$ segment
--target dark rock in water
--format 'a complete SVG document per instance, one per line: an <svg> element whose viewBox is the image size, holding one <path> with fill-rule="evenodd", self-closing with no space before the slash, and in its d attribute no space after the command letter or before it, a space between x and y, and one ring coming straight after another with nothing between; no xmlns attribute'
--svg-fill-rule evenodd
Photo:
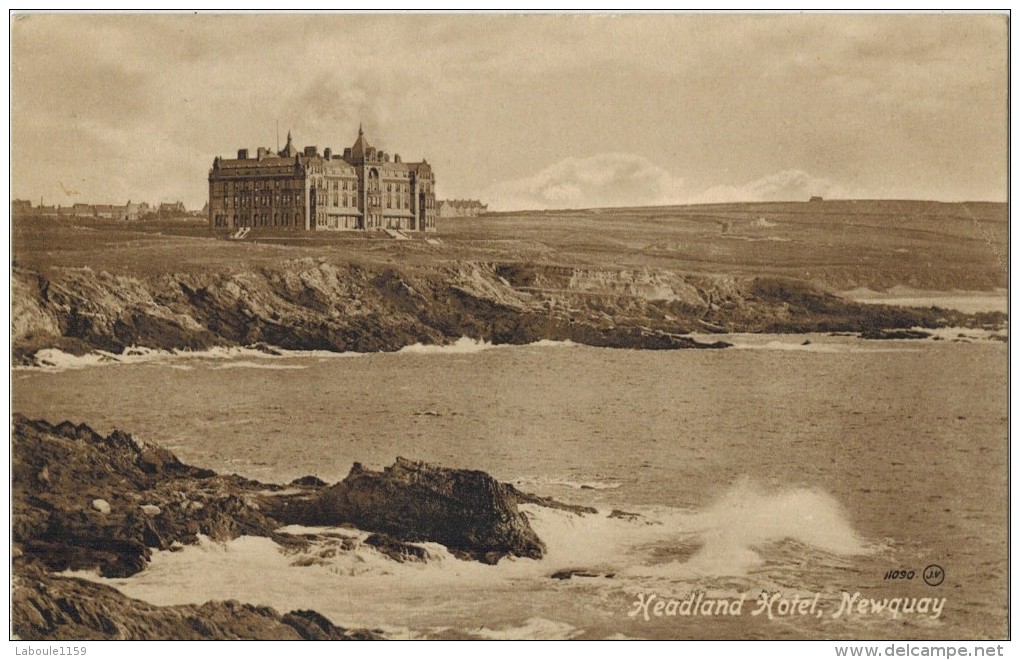
<svg viewBox="0 0 1020 660"><path fill-rule="evenodd" d="M335 525L349 524L373 533L363 542L396 561L425 561L429 552L413 543L429 541L445 544L455 556L494 564L506 555L540 558L546 549L518 508L522 502L554 507L580 514L596 511L523 493L479 471L449 469L401 459L381 473L365 470L357 463L345 480L328 488L315 476L294 480L301 490L297 495L278 486L188 466L165 449L137 441L119 430L103 437L84 424L51 424L14 415L11 439L13 630L21 639L364 639L378 637L374 632L345 632L317 613L301 611L282 616L272 609L230 602L160 608L128 598L108 586L50 575L47 571L97 570L106 577L128 577L145 569L153 549L178 551L203 535L222 542L245 534L270 538L290 552L304 550L317 539L275 531L287 524ZM349 539L336 544L339 551L347 551Z"/></svg>
<svg viewBox="0 0 1020 660"><path fill-rule="evenodd" d="M263 342L257 342L247 347L267 355L276 356L282 356L283 354L281 351L270 345Z"/></svg>
<svg viewBox="0 0 1020 660"><path fill-rule="evenodd" d="M526 502L579 514L594 513L596 509L566 504L522 492L479 471L454 470L401 459L381 473L364 470L357 463L345 480L327 489L317 477L304 477L291 483L307 489L297 496L275 495L280 487L184 465L166 449L139 442L118 430L104 437L83 424L62 423L55 426L15 415L12 439L12 539L25 555L25 561L38 560L53 570L96 569L106 577L127 577L145 568L152 549L167 550L196 542L199 534L224 541L243 535L265 536L282 542L285 537L274 530L286 524L332 525L349 524L377 534L378 547L396 559L424 558L421 548L395 544L428 541L444 544L457 556L493 563L506 555L540 558L545 548L517 506Z"/></svg>
<svg viewBox="0 0 1020 660"><path fill-rule="evenodd" d="M423 548L396 539L385 534L376 533L369 536L364 540L364 544L372 547L394 560L402 563L408 561L417 561L422 562L428 559L428 552Z"/></svg>
<svg viewBox="0 0 1020 660"><path fill-rule="evenodd" d="M640 514L633 513L624 511L617 509L613 509L608 516L609 518L620 519L631 521L635 521L641 518Z"/></svg>
<svg viewBox="0 0 1020 660"><path fill-rule="evenodd" d="M899 329L870 329L860 333L860 337L864 339L880 340L883 339L923 339L931 337L931 333L921 330Z"/></svg>
<svg viewBox="0 0 1020 660"><path fill-rule="evenodd" d="M580 515L597 513L598 509L588 506L567 504L554 499L520 491L511 485L507 484L506 486L519 503L525 503L534 504L548 508L561 510Z"/></svg>
<svg viewBox="0 0 1020 660"><path fill-rule="evenodd" d="M566 580L576 577L595 578L601 577L613 578L616 573L605 573L590 569L566 569L557 571L550 575L551 579Z"/></svg>
<svg viewBox="0 0 1020 660"><path fill-rule="evenodd" d="M327 483L321 479L313 475L307 475L290 481L290 485L294 486L317 487L322 487L327 485Z"/></svg>
<svg viewBox="0 0 1020 660"><path fill-rule="evenodd" d="M296 630L302 639L322 641L339 640L359 640L363 641L384 639L380 631L353 629L349 630L338 627L321 614L311 610L296 610L281 617L283 622Z"/></svg>
<svg viewBox="0 0 1020 660"><path fill-rule="evenodd" d="M364 530L384 533L399 540L411 542L434 541L447 546L452 552L488 563L495 563L507 555L541 558L545 549L524 515L517 510L518 491L480 471L449 469L397 457L396 463L380 472L369 471L356 462L349 475L342 481L320 492L306 502L294 502L290 511L279 515L307 525L330 525L349 524Z"/></svg>
<svg viewBox="0 0 1020 660"><path fill-rule="evenodd" d="M270 640L334 640L381 639L380 635L371 631L342 629L314 611L296 611L282 616L273 609L230 601L166 607L155 606L126 596L108 586L77 579L48 575L37 567L24 567L14 575L11 602L12 633L22 640L90 640L97 639L164 640L247 639Z"/></svg>

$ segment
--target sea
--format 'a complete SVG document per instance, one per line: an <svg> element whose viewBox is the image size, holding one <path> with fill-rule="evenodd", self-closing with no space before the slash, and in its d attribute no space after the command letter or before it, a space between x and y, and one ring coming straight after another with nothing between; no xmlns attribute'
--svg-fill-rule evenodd
<svg viewBox="0 0 1020 660"><path fill-rule="evenodd" d="M315 609L340 626L372 628L394 638L459 639L919 639L1004 638L1007 631L1008 349L1002 338L977 330L943 329L927 340L873 340L820 334L723 336L733 347L721 350L646 351L596 348L559 342L503 347L465 338L448 347L413 346L394 353L348 354L221 349L199 353L129 350L125 355L40 353L37 366L12 372L14 410L36 419L84 421L104 434L116 428L171 449L186 463L280 484L310 474L331 483L343 479L355 461L379 470L400 456L450 467L482 470L525 491L598 508L598 514L581 515L529 505L521 508L549 550L541 560L507 558L492 566L455 558L440 545L426 543L428 561L399 563L357 543L367 532L351 528L289 529L318 539L306 550L286 549L265 538L243 537L223 544L205 539L178 552L155 552L147 570L127 579L105 579L85 570L73 574L110 584L129 596L162 605L232 599L286 610Z"/></svg>

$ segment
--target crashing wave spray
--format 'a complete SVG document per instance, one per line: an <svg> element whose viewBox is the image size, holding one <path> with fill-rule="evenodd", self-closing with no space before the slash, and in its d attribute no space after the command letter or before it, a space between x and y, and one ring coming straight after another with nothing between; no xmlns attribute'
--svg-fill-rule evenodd
<svg viewBox="0 0 1020 660"><path fill-rule="evenodd" d="M782 541L792 541L822 552L842 556L866 554L872 551L854 530L838 502L830 495L820 490L807 488L787 488L769 491L744 478L706 509L683 516L675 522L688 543L701 544L686 560L635 570L646 575L650 573L682 577L705 576L743 576L750 569L763 563L760 552L763 547Z"/></svg>

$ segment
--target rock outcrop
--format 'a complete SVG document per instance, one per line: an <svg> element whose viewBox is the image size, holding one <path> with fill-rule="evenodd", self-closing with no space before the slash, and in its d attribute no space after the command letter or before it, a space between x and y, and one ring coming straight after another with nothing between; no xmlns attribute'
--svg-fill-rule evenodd
<svg viewBox="0 0 1020 660"><path fill-rule="evenodd" d="M343 481L320 491L310 498L292 501L278 515L309 525L351 525L361 529L376 531L404 542L434 541L445 545L453 554L493 564L508 555L541 559L546 548L533 530L524 514L518 511L519 498L514 487L499 482L482 471L448 469L398 457L394 464L380 472L368 470L356 463Z"/></svg>
<svg viewBox="0 0 1020 660"><path fill-rule="evenodd" d="M12 633L21 640L237 640L351 640L382 639L381 633L364 630L344 630L314 611L295 611L282 615L272 608L227 601L210 602L200 605L156 606L125 596L111 587L78 579L48 575L36 566L16 572L13 581L11 609Z"/></svg>
<svg viewBox="0 0 1020 660"><path fill-rule="evenodd" d="M175 551L199 541L199 534L221 542L243 535L268 536L283 546L304 548L310 539L277 531L288 524L350 525L371 533L361 543L398 562L428 560L429 553L416 542L439 542L460 558L495 563L505 556L540 558L546 548L517 506L524 503L560 508L581 514L594 511L521 492L481 471L450 469L398 458L394 465L378 473L355 465L344 480L329 487L313 476L296 480L287 488L189 466L161 447L141 442L118 430L104 437L84 424L53 424L14 415L12 438L12 556L15 579L12 614L15 634L24 639L180 639L265 638L340 639L369 634L344 631L312 611L282 615L270 609L230 602L160 608L127 598L112 588L50 573L68 570L96 570L105 577L127 577L144 570L154 549Z"/></svg>
<svg viewBox="0 0 1020 660"><path fill-rule="evenodd" d="M61 423L55 426L43 421L34 421L15 415L12 438L12 540L27 556L40 561L54 571L98 568L102 576L124 577L144 569L152 549L168 550L175 544L196 543L199 533L216 540L228 540L244 534L270 536L280 524L259 511L256 499L269 486L235 476L225 476L181 463L171 452L154 445L141 443L119 430L103 437L84 424Z"/></svg>
<svg viewBox="0 0 1020 660"><path fill-rule="evenodd" d="M139 442L118 430L104 437L85 425L66 422L56 425L15 415L12 439L12 538L24 560L39 561L52 570L97 569L105 577L126 577L143 570L153 549L169 550L197 542L200 534L215 540L228 540L243 535L267 536L291 544L275 531L287 524L348 525L379 534L370 543L392 554L421 557L415 548L400 548L395 542L436 542L465 557L493 563L505 556L541 557L544 547L517 506L523 502L568 509L580 513L592 511L523 493L481 471L449 469L399 458L382 472L367 471L356 463L345 480L330 487L315 479L303 479L290 484L300 492L276 496L281 487L185 465L164 448Z"/></svg>
<svg viewBox="0 0 1020 660"><path fill-rule="evenodd" d="M15 364L32 364L37 351L50 347L77 354L98 350L120 353L132 346L171 350L195 350L217 346L258 345L297 350L392 351L414 343L445 344L466 336L501 344L524 344L543 339L568 341L601 347L655 349L722 348L724 342L700 343L685 335L692 332L817 332L1004 323L1004 315L981 319L945 310L900 308L852 303L803 282L771 277L741 279L632 269L582 269L544 264L464 262L453 266L418 267L328 263L302 259L236 272L178 273L132 277L85 269L51 268L44 273L16 265L12 272L12 347Z"/></svg>

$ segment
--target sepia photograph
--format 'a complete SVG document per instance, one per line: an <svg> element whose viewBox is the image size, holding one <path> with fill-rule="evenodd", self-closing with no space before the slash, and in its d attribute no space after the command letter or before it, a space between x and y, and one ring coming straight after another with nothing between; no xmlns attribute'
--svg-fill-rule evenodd
<svg viewBox="0 0 1020 660"><path fill-rule="evenodd" d="M9 13L10 641L17 655L82 655L95 640L607 640L826 641L826 655L940 655L1000 655L1009 636L1009 12L707 12L13 12Z"/></svg>

